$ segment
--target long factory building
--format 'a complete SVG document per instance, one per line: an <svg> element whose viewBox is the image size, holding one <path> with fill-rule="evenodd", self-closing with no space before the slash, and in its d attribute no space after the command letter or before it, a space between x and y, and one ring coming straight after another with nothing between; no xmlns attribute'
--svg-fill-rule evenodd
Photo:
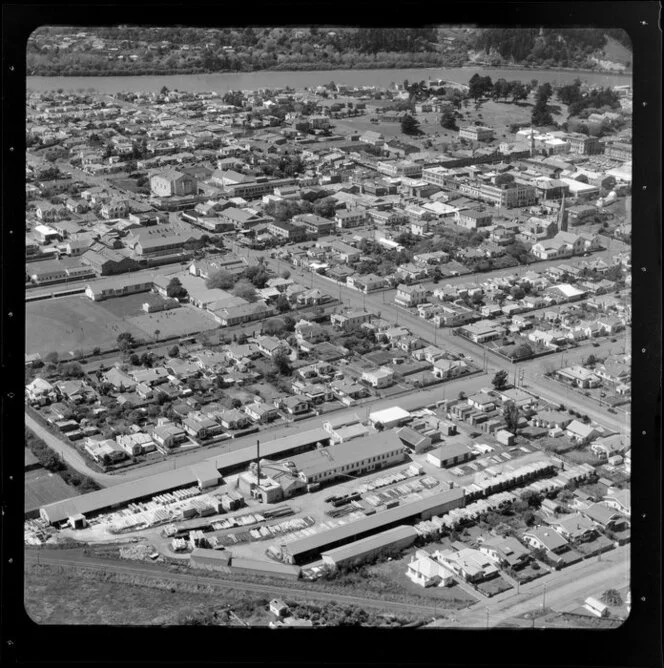
<svg viewBox="0 0 664 668"><path fill-rule="evenodd" d="M389 509L339 527L280 545L281 557L284 563L300 565L317 560L323 553L401 525L410 521L429 519L434 516L443 514L455 508L463 507L465 503L465 493L463 488L452 488L424 498Z"/></svg>
<svg viewBox="0 0 664 668"><path fill-rule="evenodd" d="M148 500L157 495L196 485L201 489L218 485L222 476L245 470L251 461L256 461L257 449L255 445L204 460L197 464L186 466L162 473L123 483L79 496L48 504L40 508L40 517L51 524L60 524L75 516L84 515L88 516L123 507L131 503ZM329 445L331 436L326 430L319 428L268 441L260 441L260 457L275 457L292 455L316 448L319 444L323 446Z"/></svg>

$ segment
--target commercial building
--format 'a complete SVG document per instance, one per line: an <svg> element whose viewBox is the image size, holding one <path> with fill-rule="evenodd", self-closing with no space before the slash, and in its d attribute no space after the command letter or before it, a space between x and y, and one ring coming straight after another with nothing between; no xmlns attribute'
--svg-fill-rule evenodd
<svg viewBox="0 0 664 668"><path fill-rule="evenodd" d="M436 515L440 515L465 505L465 494L463 489L453 488L422 499L386 510L354 522L281 545L281 557L285 563L301 564L313 561L319 557L323 551L328 551L347 544L417 519L428 519Z"/></svg>
<svg viewBox="0 0 664 668"><path fill-rule="evenodd" d="M292 463L298 472L298 476L305 484L318 483L328 483L338 478L372 472L405 461L405 448L394 432L389 431L341 443L289 458L289 464Z"/></svg>
<svg viewBox="0 0 664 668"><path fill-rule="evenodd" d="M174 195L181 196L196 194L197 186L196 180L191 176L185 173L174 170L167 170L153 176L150 180L150 185L152 193L160 197L166 197Z"/></svg>
<svg viewBox="0 0 664 668"><path fill-rule="evenodd" d="M405 525L394 528L346 545L321 553L323 562L333 568L355 564L381 553L390 552L397 552L413 544L418 535L417 531L412 526Z"/></svg>
<svg viewBox="0 0 664 668"><path fill-rule="evenodd" d="M475 199L489 203L497 207L510 208L528 206L535 204L537 200L536 188L532 185L517 181L496 185L479 181L469 181L464 183L459 183L459 194ZM423 178L427 179L424 173Z"/></svg>
<svg viewBox="0 0 664 668"><path fill-rule="evenodd" d="M472 459L474 455L466 446L460 443L451 443L442 446L427 454L427 461L435 466L439 468L446 468L458 465Z"/></svg>
<svg viewBox="0 0 664 668"><path fill-rule="evenodd" d="M86 286L85 294L94 301L101 301L106 299L144 292L150 291L153 286L153 277L144 275L136 275L120 276L99 280Z"/></svg>
<svg viewBox="0 0 664 668"><path fill-rule="evenodd" d="M412 420L411 412L396 406L385 409L370 413L369 420L373 427L379 424L385 429L390 429L394 427L401 426Z"/></svg>
<svg viewBox="0 0 664 668"><path fill-rule="evenodd" d="M471 141L489 141L493 139L494 135L494 129L484 126L469 126L460 129L458 135L459 139L465 139Z"/></svg>

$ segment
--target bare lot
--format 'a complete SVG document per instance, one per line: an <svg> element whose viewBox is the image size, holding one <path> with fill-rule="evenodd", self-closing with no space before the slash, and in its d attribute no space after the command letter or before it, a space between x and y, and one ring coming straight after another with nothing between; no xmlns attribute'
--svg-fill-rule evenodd
<svg viewBox="0 0 664 668"><path fill-rule="evenodd" d="M106 309L83 296L73 296L68 298L44 300L26 304L26 353L39 353L43 356L52 351L64 353L78 349L89 350L97 346L108 347L115 344L118 334L127 331L140 338L145 337L145 332L135 325L124 321Z"/></svg>
<svg viewBox="0 0 664 668"><path fill-rule="evenodd" d="M205 607L232 603L237 611L240 605L248 609L238 611L250 623L265 623L270 616L260 608L263 601L246 593L232 590L198 593L167 588L161 589L114 581L104 581L95 574L77 575L48 566L29 566L25 574L25 607L29 616L39 624L71 624L138 625L177 624L178 615L190 614ZM254 612L253 617L248 617L252 608Z"/></svg>

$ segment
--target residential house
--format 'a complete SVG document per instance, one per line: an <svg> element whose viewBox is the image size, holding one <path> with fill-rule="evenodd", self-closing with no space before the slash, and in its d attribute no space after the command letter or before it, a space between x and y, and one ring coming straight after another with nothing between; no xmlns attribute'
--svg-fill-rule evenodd
<svg viewBox="0 0 664 668"><path fill-rule="evenodd" d="M275 406L263 403L255 403L251 404L248 404L243 407L244 412L255 422L260 423L266 423L278 418L279 416L278 410Z"/></svg>
<svg viewBox="0 0 664 668"><path fill-rule="evenodd" d="M427 290L423 286L417 285L411 285L401 284L397 287L397 291L395 297L395 303L405 307L412 307L427 301Z"/></svg>
<svg viewBox="0 0 664 668"><path fill-rule="evenodd" d="M569 423L565 429L565 434L573 441L577 443L586 442L590 442L599 436L599 432L596 429L577 420L574 420Z"/></svg>
<svg viewBox="0 0 664 668"><path fill-rule="evenodd" d="M414 583L422 587L439 586L448 586L454 583L454 578L451 572L430 554L424 550L420 549L411 558L407 566L406 576Z"/></svg>
<svg viewBox="0 0 664 668"><path fill-rule="evenodd" d="M375 370L365 371L362 375L362 381L368 383L372 388L379 389L389 387L395 383L395 375L393 370L386 367L381 367Z"/></svg>

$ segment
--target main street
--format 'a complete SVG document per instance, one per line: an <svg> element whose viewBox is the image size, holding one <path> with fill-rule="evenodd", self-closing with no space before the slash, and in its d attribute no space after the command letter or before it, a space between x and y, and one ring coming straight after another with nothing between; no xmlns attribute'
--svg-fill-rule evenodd
<svg viewBox="0 0 664 668"><path fill-rule="evenodd" d="M519 593L511 589L490 599L475 604L469 608L453 614L449 619L434 622L428 626L441 627L477 627L496 626L510 619L544 607L558 611L581 606L588 596L598 596L607 589L612 588L619 589L630 584L630 546L626 545L604 554L600 558L594 557L548 575L519 587Z"/></svg>

